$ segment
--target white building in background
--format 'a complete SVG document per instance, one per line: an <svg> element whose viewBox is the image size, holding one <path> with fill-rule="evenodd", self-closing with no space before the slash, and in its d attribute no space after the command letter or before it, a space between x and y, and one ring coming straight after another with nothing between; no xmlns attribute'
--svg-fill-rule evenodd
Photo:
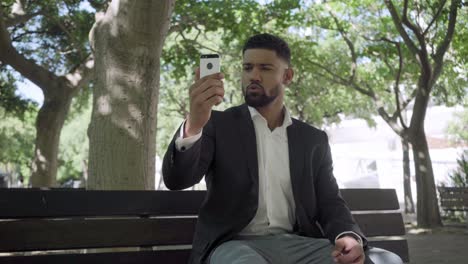
<svg viewBox="0 0 468 264"><path fill-rule="evenodd" d="M366 122L360 119L346 120L332 127L328 130L334 163L334 173L341 188L396 188L399 199L403 203L403 177L402 150L400 138L391 129L383 119L377 116L375 120L378 125L374 128L369 128ZM464 149L451 147L446 139L445 131L455 112L460 112L464 108L450 108L439 106L435 106L428 109L425 125L425 129L432 161L436 185L443 184L451 185L448 175L456 168L456 160ZM413 195L415 200L416 191L412 153L410 150L410 157Z"/></svg>
<svg viewBox="0 0 468 264"><path fill-rule="evenodd" d="M327 132L329 136L334 164L334 173L341 188L396 188L399 199L403 203L403 184L402 151L400 139L380 117L376 115L375 120L378 125L374 128L369 128L366 122L361 119L346 120L329 128ZM451 108L436 106L428 109L425 125L426 134L429 144L436 184L444 183L449 184L448 174L456 168L456 160L463 149L450 147L445 137L445 131L448 124L453 117L453 113L462 111L464 108ZM167 189L161 181L161 172L162 160L157 156L156 161L156 174L155 185L156 189ZM413 193L415 202L416 189L414 175L415 169L411 167ZM200 190L207 189L204 180L192 189ZM410 151L410 162L413 167L412 153Z"/></svg>

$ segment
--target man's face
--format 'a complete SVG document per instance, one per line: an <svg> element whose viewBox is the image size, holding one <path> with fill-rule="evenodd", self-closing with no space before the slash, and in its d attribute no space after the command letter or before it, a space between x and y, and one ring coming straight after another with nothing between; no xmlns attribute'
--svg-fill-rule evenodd
<svg viewBox="0 0 468 264"><path fill-rule="evenodd" d="M287 75L288 64L283 60L277 56L275 51L264 49L247 49L244 53L243 59L242 88L243 94L247 105L254 107L263 107L268 105L275 101L278 97L282 100L284 93L284 85L289 83L290 79Z"/></svg>

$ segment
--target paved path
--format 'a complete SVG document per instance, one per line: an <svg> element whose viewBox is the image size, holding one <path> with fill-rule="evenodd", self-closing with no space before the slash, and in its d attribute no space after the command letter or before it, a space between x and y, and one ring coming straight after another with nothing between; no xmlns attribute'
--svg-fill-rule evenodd
<svg viewBox="0 0 468 264"><path fill-rule="evenodd" d="M432 230L427 230L409 229L407 233L410 255L410 264L440 264L444 263L457 264L468 264L468 228L464 227L444 227L444 228Z"/></svg>

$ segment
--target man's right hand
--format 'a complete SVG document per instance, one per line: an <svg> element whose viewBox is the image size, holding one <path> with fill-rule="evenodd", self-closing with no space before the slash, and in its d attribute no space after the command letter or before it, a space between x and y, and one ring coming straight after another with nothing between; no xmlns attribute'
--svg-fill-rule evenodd
<svg viewBox="0 0 468 264"><path fill-rule="evenodd" d="M189 93L190 103L190 112L186 122L184 130L184 138L198 134L210 119L212 107L219 104L223 101L224 93L224 84L222 80L225 76L221 73L217 73L200 78L200 70L198 67L195 72L196 74L195 83L191 85Z"/></svg>

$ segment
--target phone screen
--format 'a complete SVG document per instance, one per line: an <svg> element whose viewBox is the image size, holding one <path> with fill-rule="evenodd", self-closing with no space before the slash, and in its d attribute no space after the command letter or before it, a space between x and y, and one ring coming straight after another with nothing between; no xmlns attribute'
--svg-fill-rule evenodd
<svg viewBox="0 0 468 264"><path fill-rule="evenodd" d="M216 73L220 72L220 56L217 54L202 54L200 57L200 78L202 78L205 76Z"/></svg>

